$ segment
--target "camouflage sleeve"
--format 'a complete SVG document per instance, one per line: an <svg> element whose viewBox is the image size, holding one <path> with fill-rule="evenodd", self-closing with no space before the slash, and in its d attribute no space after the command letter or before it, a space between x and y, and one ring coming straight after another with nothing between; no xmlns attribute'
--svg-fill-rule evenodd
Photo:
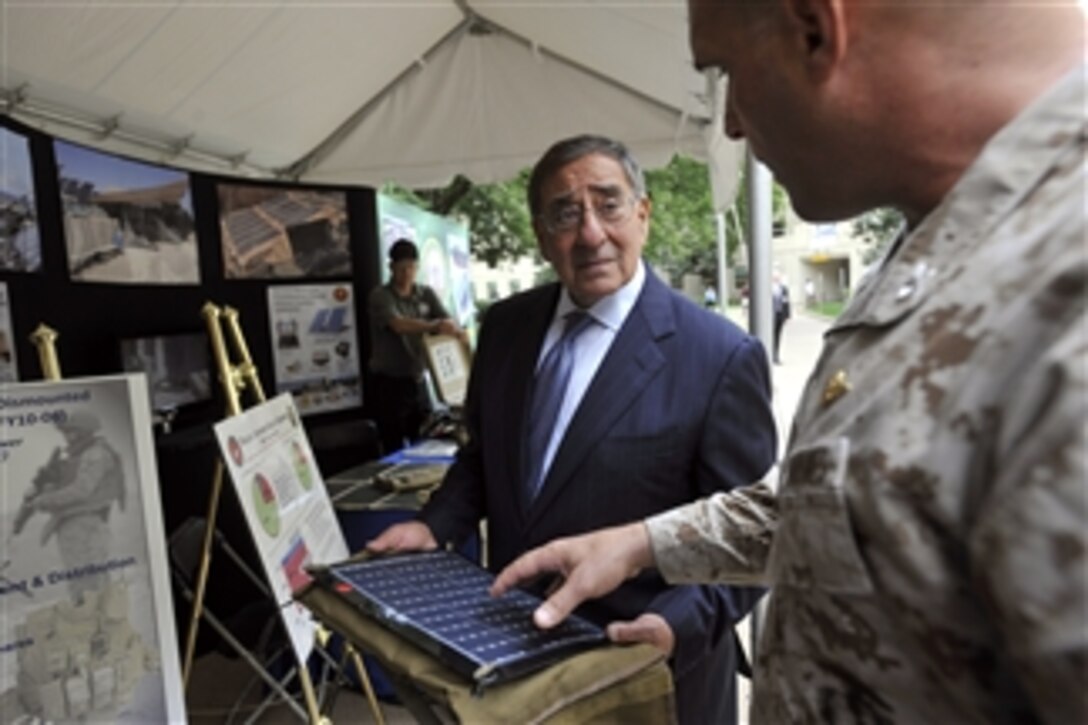
<svg viewBox="0 0 1088 725"><path fill-rule="evenodd" d="M1002 430L995 458L993 486L980 507L968 541L975 588L994 616L999 639L1043 721L1058 723L1088 722L1088 628L1088 454L1088 363L1088 315L1082 314L1066 337L1035 357L1035 362L1019 376L1022 384L1012 393L1002 411Z"/></svg>
<svg viewBox="0 0 1088 725"><path fill-rule="evenodd" d="M60 509L87 501L97 489L100 481L108 474L112 464L109 452L99 445L95 445L80 454L77 465L73 471L71 483L55 491L48 491L35 498L35 505L43 509L50 510Z"/></svg>
<svg viewBox="0 0 1088 725"><path fill-rule="evenodd" d="M766 564L778 518L775 494L766 483L759 483L715 495L649 518L646 522L657 568L669 583L705 582L720 582L738 585L767 585Z"/></svg>

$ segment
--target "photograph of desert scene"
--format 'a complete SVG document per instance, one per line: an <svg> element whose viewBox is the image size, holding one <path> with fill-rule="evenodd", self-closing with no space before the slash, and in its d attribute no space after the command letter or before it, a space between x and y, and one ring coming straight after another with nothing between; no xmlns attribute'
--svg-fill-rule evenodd
<svg viewBox="0 0 1088 725"><path fill-rule="evenodd" d="M78 281L132 284L200 284L199 263L189 181L186 173L102 154L71 144L56 141L55 145L70 276Z"/></svg>

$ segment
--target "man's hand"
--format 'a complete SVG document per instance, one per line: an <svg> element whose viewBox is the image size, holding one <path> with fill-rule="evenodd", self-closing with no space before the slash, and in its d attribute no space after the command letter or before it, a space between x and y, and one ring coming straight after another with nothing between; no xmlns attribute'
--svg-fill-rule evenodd
<svg viewBox="0 0 1088 725"><path fill-rule="evenodd" d="M667 656L671 656L675 645L675 636L671 628L665 619L657 613L648 612L641 615L635 620L627 622L614 622L608 625L607 632L609 637L613 642L622 643L645 643L655 646Z"/></svg>
<svg viewBox="0 0 1088 725"><path fill-rule="evenodd" d="M417 521L410 521L393 525L385 530L378 537L366 543L366 548L369 552L378 554L417 551L428 551L436 549L438 544L427 524Z"/></svg>
<svg viewBox="0 0 1088 725"><path fill-rule="evenodd" d="M642 569L653 565L653 557L648 534L642 522L602 530L581 536L559 539L526 553L507 566L497 577L491 589L492 596L499 596L518 584L535 578L543 573L558 572L566 580L534 613L534 621L538 627L546 629L557 625L585 600L602 596L614 590L627 579L633 577Z"/></svg>
<svg viewBox="0 0 1088 725"><path fill-rule="evenodd" d="M450 318L444 318L437 321L436 330L437 334L442 334L454 336L460 336L461 331L457 324Z"/></svg>

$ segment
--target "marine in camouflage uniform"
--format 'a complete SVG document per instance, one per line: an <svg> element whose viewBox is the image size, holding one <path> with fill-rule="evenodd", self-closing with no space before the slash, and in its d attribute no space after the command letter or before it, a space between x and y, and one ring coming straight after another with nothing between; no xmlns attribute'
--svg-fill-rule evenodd
<svg viewBox="0 0 1088 725"><path fill-rule="evenodd" d="M55 533L65 569L69 571L92 564L103 564L108 558L110 537L107 523L110 510L115 499L124 505L124 480L120 458L110 445L98 435L100 421L91 414L79 410L56 425L68 441L58 483L45 488L32 499L33 508L53 515L41 533L43 546ZM84 574L68 579L69 592L77 601L85 591L101 589L101 574Z"/></svg>
<svg viewBox="0 0 1088 725"><path fill-rule="evenodd" d="M1086 225L1085 12L1074 2L1028 3L952 0L921 3L850 0L689 1L692 54L698 67L722 69L730 78L723 125L728 136L744 139L784 184L799 215L812 220L840 219L889 204L902 212L911 227L832 328L797 415L775 493L767 484L744 488L647 520L551 543L514 561L496 580L495 593L551 570L566 578L533 615L539 626L552 626L586 598L601 596L643 568L656 567L670 582L708 581L775 586L758 648L752 719L756 723L1088 723L1088 580L1088 439L1086 427L1088 344Z"/></svg>
<svg viewBox="0 0 1088 725"><path fill-rule="evenodd" d="M776 497L763 485L717 496L647 521L656 566L671 582L712 581L775 585L758 651L752 722L963 723L1085 722L1088 636L1086 405L1088 397L1085 206L1085 70L1082 65L995 135L942 203L900 242L827 334L827 344L797 411Z"/></svg>

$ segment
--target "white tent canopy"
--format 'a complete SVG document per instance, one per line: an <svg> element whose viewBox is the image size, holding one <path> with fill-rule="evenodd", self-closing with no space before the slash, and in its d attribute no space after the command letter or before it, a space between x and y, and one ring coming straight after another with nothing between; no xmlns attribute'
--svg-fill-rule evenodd
<svg viewBox="0 0 1088 725"><path fill-rule="evenodd" d="M709 100L707 80L691 67L684 2L584 0L374 0L234 2L226 1L6 2L0 16L0 111L59 137L159 163L199 171L319 183L373 185L393 180L411 187L439 186L460 172L480 183L505 179L532 163L551 142L574 133L595 132L624 140L647 167L661 166L676 152L707 159L708 131L716 101ZM736 177L735 149L728 146L716 159L725 180ZM719 200L732 195L717 185Z"/></svg>

